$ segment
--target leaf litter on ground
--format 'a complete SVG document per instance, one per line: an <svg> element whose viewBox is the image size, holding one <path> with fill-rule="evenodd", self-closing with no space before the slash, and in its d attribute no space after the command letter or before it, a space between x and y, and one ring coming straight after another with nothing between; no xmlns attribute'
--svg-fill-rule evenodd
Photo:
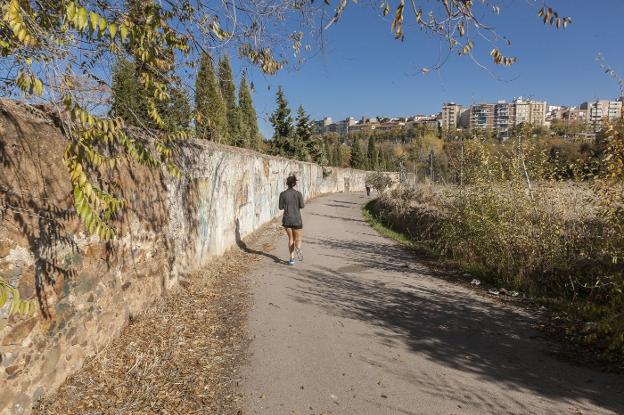
<svg viewBox="0 0 624 415"><path fill-rule="evenodd" d="M235 247L221 257L217 257L205 268L182 280L180 284L158 299L142 313L132 319L119 336L107 347L86 360L82 368L67 379L55 393L43 397L34 409L34 415L83 415L212 414L241 414L241 395L238 388L240 367L244 359L249 340L246 324L247 314L252 302L251 292L244 276L261 256L248 250ZM274 222L265 226L246 241L250 247L267 248L280 230Z"/></svg>

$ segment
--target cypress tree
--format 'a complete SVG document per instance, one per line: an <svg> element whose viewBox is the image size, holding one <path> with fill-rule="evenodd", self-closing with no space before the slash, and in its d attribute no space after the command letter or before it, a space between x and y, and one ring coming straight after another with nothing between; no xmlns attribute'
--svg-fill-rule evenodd
<svg viewBox="0 0 624 415"><path fill-rule="evenodd" d="M342 167L342 158L341 145L340 141L337 141L334 145L334 150L333 148L334 156L334 165L338 167Z"/></svg>
<svg viewBox="0 0 624 415"><path fill-rule="evenodd" d="M271 150L272 154L290 157L294 157L296 153L295 148L293 145L293 136L294 134L292 122L291 111L285 98L282 87L280 86L276 94L276 99L277 107L270 117L270 121L274 128L274 132L271 144Z"/></svg>
<svg viewBox="0 0 624 415"><path fill-rule="evenodd" d="M327 152L324 147L322 140L319 138L314 139L315 143L311 155L313 161L321 166L327 166L328 164Z"/></svg>
<svg viewBox="0 0 624 415"><path fill-rule="evenodd" d="M229 144L240 146L244 146L245 140L241 133L241 123L238 106L236 102L236 89L230 62L228 55L223 55L219 61L218 70L219 82L222 96L225 104L228 129Z"/></svg>
<svg viewBox="0 0 624 415"><path fill-rule="evenodd" d="M250 148L257 150L260 150L262 146L262 139L259 133L257 121L257 116L250 91L247 85L245 75L241 79L239 91L239 106L241 122L241 132L245 142L244 146Z"/></svg>
<svg viewBox="0 0 624 415"><path fill-rule="evenodd" d="M369 137L367 153L368 159L368 170L377 170L379 162L379 154L376 149L374 137L372 135Z"/></svg>
<svg viewBox="0 0 624 415"><path fill-rule="evenodd" d="M332 151L331 150L329 142L326 139L324 142L324 152L327 158L327 161L328 165L333 166L335 165L334 160L334 152Z"/></svg>
<svg viewBox="0 0 624 415"><path fill-rule="evenodd" d="M187 93L177 84L170 92L170 97L163 117L167 125L169 130L173 131L187 129L189 126L191 119L191 109Z"/></svg>
<svg viewBox="0 0 624 415"><path fill-rule="evenodd" d="M366 161L360 145L359 140L354 139L352 146L351 155L351 167L358 169L366 169Z"/></svg>
<svg viewBox="0 0 624 415"><path fill-rule="evenodd" d="M134 63L124 59L119 59L116 63L113 71L112 94L112 111L113 115L121 117L127 125L155 129L160 129L147 113L147 97L144 89L141 85L136 67ZM168 100L157 102L157 107L166 125L166 131L173 131L188 128L190 121L190 105L188 101L188 97L173 75L174 81L169 84L168 91L170 96Z"/></svg>
<svg viewBox="0 0 624 415"><path fill-rule="evenodd" d="M219 142L227 142L228 136L226 110L218 83L214 73L211 56L204 52L201 57L199 71L197 75L195 89L196 134L198 138L207 139Z"/></svg>
<svg viewBox="0 0 624 415"><path fill-rule="evenodd" d="M153 127L153 123L147 113L147 108L143 91L140 85L135 65L131 62L125 59L120 58L116 63L113 69L112 90L112 112L114 116L121 117L127 125L149 127Z"/></svg>

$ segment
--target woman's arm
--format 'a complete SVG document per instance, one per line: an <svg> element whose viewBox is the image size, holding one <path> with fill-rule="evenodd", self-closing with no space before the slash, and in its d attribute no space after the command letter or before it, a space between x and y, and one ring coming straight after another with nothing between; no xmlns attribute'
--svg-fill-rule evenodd
<svg viewBox="0 0 624 415"><path fill-rule="evenodd" d="M298 195L299 201L299 208L302 209L303 209L305 205L304 204L304 200L302 195L299 191Z"/></svg>
<svg viewBox="0 0 624 415"><path fill-rule="evenodd" d="M283 193L280 193L279 200L279 210L283 210L284 208L284 202Z"/></svg>

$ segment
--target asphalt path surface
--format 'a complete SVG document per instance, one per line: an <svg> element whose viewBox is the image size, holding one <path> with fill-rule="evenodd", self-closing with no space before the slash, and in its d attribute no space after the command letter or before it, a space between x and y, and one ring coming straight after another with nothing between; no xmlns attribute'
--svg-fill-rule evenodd
<svg viewBox="0 0 624 415"><path fill-rule="evenodd" d="M534 320L527 312L499 302L469 288L436 277L436 272L419 262L414 253L377 234L362 218L361 207L369 199L363 194L340 194L323 197L309 203L303 211L304 228L303 261L289 267L282 260L287 258L286 236L281 237L249 276L255 303L249 317L249 328L252 338L247 365L242 368L242 387L246 414L288 415L319 414L445 414L624 414L624 378L572 365L553 356L553 344L533 328Z"/></svg>

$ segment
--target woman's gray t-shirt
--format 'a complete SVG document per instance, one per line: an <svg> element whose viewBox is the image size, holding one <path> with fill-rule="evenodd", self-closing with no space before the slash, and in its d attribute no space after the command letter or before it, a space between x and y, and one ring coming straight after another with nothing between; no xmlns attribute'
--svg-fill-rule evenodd
<svg viewBox="0 0 624 415"><path fill-rule="evenodd" d="M282 192L279 197L279 209L284 211L282 223L285 226L302 226L302 220L300 212L300 209L304 208L304 202L302 194L298 191L292 188L290 188Z"/></svg>

